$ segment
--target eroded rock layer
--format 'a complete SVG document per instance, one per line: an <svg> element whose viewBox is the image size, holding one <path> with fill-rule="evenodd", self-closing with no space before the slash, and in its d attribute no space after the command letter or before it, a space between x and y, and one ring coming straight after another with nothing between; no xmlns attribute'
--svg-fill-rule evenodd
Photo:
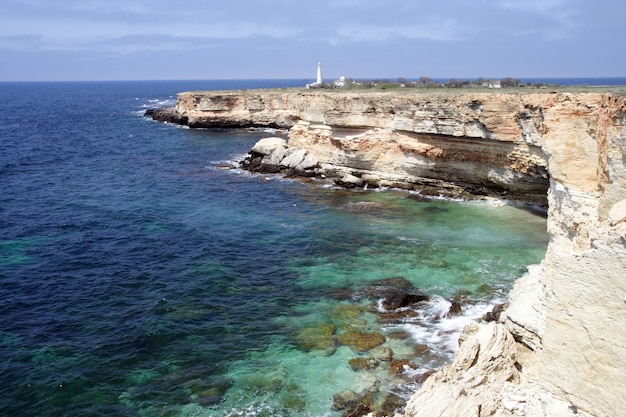
<svg viewBox="0 0 626 417"><path fill-rule="evenodd" d="M338 179L346 175L364 179L360 183L367 186L387 186L430 191L434 188L453 195L490 195L545 205L548 185L545 155L540 146L544 117L542 103L552 99L551 95L471 94L395 94L380 92L313 92L294 90L251 90L232 92L191 92L179 94L175 109L152 110L149 115L158 120L198 127L271 127L291 129L289 146L305 149L320 162L320 175Z"/></svg>
<svg viewBox="0 0 626 417"><path fill-rule="evenodd" d="M287 90L180 94L177 106L160 119L195 126L270 126L290 128L289 144L273 140L258 148L259 162L275 153L277 167L289 156L290 163L308 158L307 169L348 179L354 184L391 185L418 189L428 185L535 202L547 201L550 241L545 259L516 282L499 322L467 329L455 361L430 377L407 405L405 417L430 416L617 416L626 410L626 240L626 100L622 97L596 93L495 94L302 92Z"/></svg>

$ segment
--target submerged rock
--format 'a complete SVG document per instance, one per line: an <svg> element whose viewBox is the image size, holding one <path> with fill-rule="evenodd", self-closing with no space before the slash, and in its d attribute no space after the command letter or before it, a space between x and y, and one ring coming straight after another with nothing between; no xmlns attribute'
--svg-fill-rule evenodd
<svg viewBox="0 0 626 417"><path fill-rule="evenodd" d="M359 395L355 392L349 389L345 389L338 393L334 394L333 398L333 402L332 409L336 411L346 409L346 408L355 406L359 400Z"/></svg>
<svg viewBox="0 0 626 417"><path fill-rule="evenodd" d="M378 367L379 363L375 358L371 357L360 357L354 358L349 360L348 362L353 371L370 370Z"/></svg>
<svg viewBox="0 0 626 417"><path fill-rule="evenodd" d="M314 325L305 327L299 330L296 335L296 341L299 347L303 350L327 356L333 354L336 348L335 340L333 336L336 328L333 324L325 324Z"/></svg>
<svg viewBox="0 0 626 417"><path fill-rule="evenodd" d="M393 358L393 352L391 348L385 346L381 346L372 350L371 354L373 358L374 358L380 361L387 362L392 360Z"/></svg>
<svg viewBox="0 0 626 417"><path fill-rule="evenodd" d="M332 308L329 313L330 318L333 322L340 323L351 322L355 320L365 311L364 307L357 305L340 304Z"/></svg>
<svg viewBox="0 0 626 417"><path fill-rule="evenodd" d="M364 417L369 415L374 411L369 406L362 403L359 403L350 410L346 411L342 416L343 417Z"/></svg>
<svg viewBox="0 0 626 417"><path fill-rule="evenodd" d="M192 385L191 389L193 394L196 396L196 401L200 404L205 406L220 403L223 399L225 394L233 386L233 381L228 379L221 379L223 380L212 381L208 383L200 383Z"/></svg>
<svg viewBox="0 0 626 417"><path fill-rule="evenodd" d="M381 313L379 315L378 322L383 324L392 323L402 322L419 317L419 313L414 310L407 309L403 310Z"/></svg>
<svg viewBox="0 0 626 417"><path fill-rule="evenodd" d="M430 348L425 344L417 344L415 347L414 351L418 356L423 355L429 352L430 350Z"/></svg>
<svg viewBox="0 0 626 417"><path fill-rule="evenodd" d="M387 395L382 405L382 412L384 416L392 416L400 410L406 405L406 400L398 395L392 393Z"/></svg>
<svg viewBox="0 0 626 417"><path fill-rule="evenodd" d="M405 331L398 330L388 333L387 335L389 338L399 340L405 340L409 338L410 334Z"/></svg>
<svg viewBox="0 0 626 417"><path fill-rule="evenodd" d="M399 375L403 373L407 368L415 370L419 368L419 365L416 364L407 359L399 359L397 360L393 360L389 365L389 369L391 373Z"/></svg>
<svg viewBox="0 0 626 417"><path fill-rule="evenodd" d="M280 395L280 399L282 406L289 410L293 410L302 411L306 408L305 391L298 385L294 383L290 383L282 390Z"/></svg>
<svg viewBox="0 0 626 417"><path fill-rule="evenodd" d="M366 352L386 342L386 340L384 336L378 333L368 333L358 332L347 332L337 336L337 341L341 344L349 347L358 352Z"/></svg>
<svg viewBox="0 0 626 417"><path fill-rule="evenodd" d="M287 378L287 372L285 368L281 366L270 366L257 369L254 373L241 378L241 381L250 387L261 392L278 392L281 388Z"/></svg>

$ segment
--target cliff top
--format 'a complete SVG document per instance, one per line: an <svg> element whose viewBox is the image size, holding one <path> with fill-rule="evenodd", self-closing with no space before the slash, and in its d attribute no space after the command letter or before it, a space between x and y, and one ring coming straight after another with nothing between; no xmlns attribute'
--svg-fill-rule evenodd
<svg viewBox="0 0 626 417"><path fill-rule="evenodd" d="M320 94L357 94L414 95L419 94L442 95L483 94L487 95L510 94L518 95L537 94L543 94L555 92L564 93L609 93L619 96L626 96L626 86L552 86L547 88L525 87L513 87L497 89L491 89L484 87L473 87L451 88L440 87L432 88L361 88L311 89L295 87L267 89L210 90L202 90L188 91L183 93L190 94L227 94L238 95L266 93L271 94L281 93Z"/></svg>

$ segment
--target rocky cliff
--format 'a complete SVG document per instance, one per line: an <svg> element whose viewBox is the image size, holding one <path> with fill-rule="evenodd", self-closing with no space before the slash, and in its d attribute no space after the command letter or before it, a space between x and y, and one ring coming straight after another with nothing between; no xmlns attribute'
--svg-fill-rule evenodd
<svg viewBox="0 0 626 417"><path fill-rule="evenodd" d="M542 106L544 116L540 130L540 143L547 156L550 179L548 229L551 237L546 256L541 265L530 268L528 275L517 281L509 297L509 305L498 324L479 330L462 344L455 362L428 381L407 407L406 417L433 415L432 407L450 396L455 400L436 410L435 415L453 415L612 416L621 415L626 409L626 334L623 330L626 319L626 110L623 98L591 95L557 95ZM503 363L501 357L511 358Z"/></svg>
<svg viewBox="0 0 626 417"><path fill-rule="evenodd" d="M490 195L545 205L548 185L545 154L540 143L543 114L542 105L551 95L471 94L415 94L374 92L344 93L331 91L315 92L292 90L251 90L241 92L179 93L176 107L151 113L154 118L195 127L241 127L258 126L290 128L290 147L304 148L321 163L319 174L329 177L357 177L360 185L400 187L456 195Z"/></svg>
<svg viewBox="0 0 626 417"><path fill-rule="evenodd" d="M312 171L317 175L331 175L356 185L390 185L421 190L436 188L450 194L494 195L534 203L547 202L550 241L545 259L514 285L506 308L498 322L467 329L455 361L429 378L408 404L404 417L518 415L541 416L619 416L626 408L626 241L626 102L623 97L592 93L498 94L301 92L288 90L214 93L181 93L176 108L152 117L195 126L270 126L290 128L289 144L277 140L259 144L253 154L261 166L267 157L271 166Z"/></svg>

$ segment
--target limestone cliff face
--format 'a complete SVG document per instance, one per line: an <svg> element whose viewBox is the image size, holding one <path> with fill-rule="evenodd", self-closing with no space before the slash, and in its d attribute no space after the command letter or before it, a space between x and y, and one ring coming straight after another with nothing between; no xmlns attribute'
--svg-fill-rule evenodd
<svg viewBox="0 0 626 417"><path fill-rule="evenodd" d="M419 189L427 185L539 202L547 197L550 241L545 259L515 284L500 322L468 332L454 363L432 376L409 402L404 417L513 415L614 417L626 410L626 231L626 100L609 94L443 94L300 92L287 90L282 92L182 93L174 114L191 126L222 125L270 125L290 128L289 146L303 149L318 161L322 173L347 173L367 183Z"/></svg>
<svg viewBox="0 0 626 417"><path fill-rule="evenodd" d="M548 228L551 237L546 256L541 265L530 268L528 275L517 281L509 297L509 305L497 326L504 328L518 341L515 345L492 338L489 352L476 353L476 358L464 372L487 375L484 381L468 385L445 376L454 372L454 365L449 366L423 387L409 403L406 417L428 416L429 404L443 401L452 389L456 398L440 416L472 415L583 416L616 416L626 411L626 334L623 330L626 318L626 105L623 98L598 95L556 95L541 105L543 116L540 128L540 143L548 158L550 177ZM491 385L493 364L488 358L501 355L514 358L517 367L505 366L494 370L506 380ZM480 337L469 337L474 342L461 345L458 358L467 357L480 341Z"/></svg>
<svg viewBox="0 0 626 417"><path fill-rule="evenodd" d="M477 195L492 195L541 204L545 204L548 185L545 155L541 148L541 131L543 124L543 104L550 99L550 95L472 94L459 95L442 93L422 94L372 92L347 93L330 91L325 92L271 91L253 91L244 92L180 93L175 111L183 123L193 127L218 126L270 126L291 128L289 145L306 149L324 166L324 174L347 173L363 179L366 185L420 189L431 187L448 190L451 194L467 192Z"/></svg>

